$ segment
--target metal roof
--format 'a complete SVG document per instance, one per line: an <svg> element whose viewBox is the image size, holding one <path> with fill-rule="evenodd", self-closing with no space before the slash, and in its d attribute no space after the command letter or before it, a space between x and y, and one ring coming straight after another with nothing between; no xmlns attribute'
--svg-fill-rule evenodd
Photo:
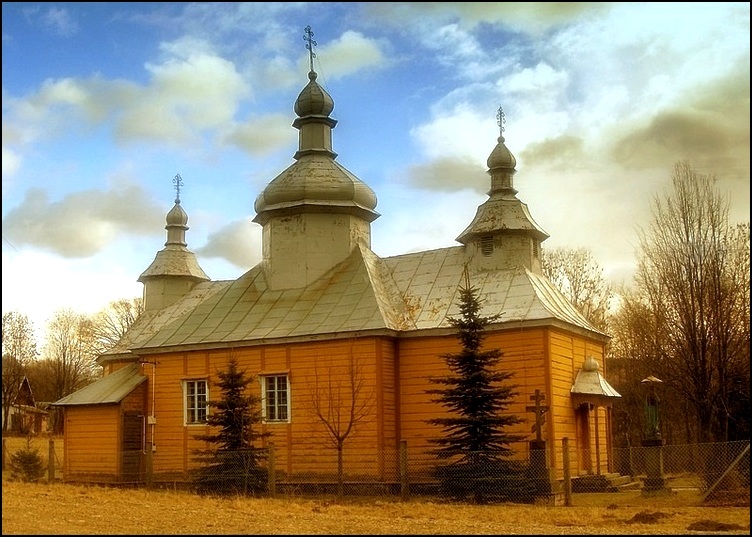
<svg viewBox="0 0 752 537"><path fill-rule="evenodd" d="M575 381L570 390L573 395L580 395L583 402L587 400L587 396L595 396L600 399L607 399L620 398L621 396L605 379L599 372L599 364L594 358L589 356L586 359L582 367L578 372Z"/></svg>
<svg viewBox="0 0 752 537"><path fill-rule="evenodd" d="M53 403L54 406L63 406L118 403L138 386L148 378L140 374L140 368L138 363L132 363L63 398Z"/></svg>
<svg viewBox="0 0 752 537"><path fill-rule="evenodd" d="M148 312L142 315L119 345L103 357L103 361L123 357L134 352L157 352L183 346L203 347L253 344L283 338L294 338L379 330L402 332L450 327L449 318L459 316L458 291L463 283L466 260L464 246L458 246L385 258L381 258L366 247L356 248L349 257L307 288L268 290L262 264L257 265L236 280L201 283L175 304L157 312ZM523 268L512 270L483 271L470 276L470 284L478 289L484 315L501 314L500 322L541 321L556 320L589 332L598 337L607 337L589 323L546 278Z"/></svg>

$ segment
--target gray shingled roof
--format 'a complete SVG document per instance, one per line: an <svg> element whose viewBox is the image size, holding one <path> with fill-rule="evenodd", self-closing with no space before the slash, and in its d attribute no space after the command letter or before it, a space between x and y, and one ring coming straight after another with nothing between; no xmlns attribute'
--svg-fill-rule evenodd
<svg viewBox="0 0 752 537"><path fill-rule="evenodd" d="M53 403L54 406L86 405L93 404L118 403L138 386L148 378L140 374L140 369L137 363L128 365Z"/></svg>

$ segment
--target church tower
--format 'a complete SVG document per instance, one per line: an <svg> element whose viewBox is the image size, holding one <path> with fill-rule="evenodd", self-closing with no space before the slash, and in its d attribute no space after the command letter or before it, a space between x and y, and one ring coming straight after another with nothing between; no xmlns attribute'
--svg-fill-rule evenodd
<svg viewBox="0 0 752 537"><path fill-rule="evenodd" d="M145 311L155 311L171 305L181 298L199 283L210 279L199 266L194 253L188 250L185 235L188 218L186 213L180 205L180 189L182 185L182 179L178 173L173 180L177 193L174 206L166 216L167 240L165 244L165 248L158 252L154 260L150 265L139 277L138 281L144 284L143 297Z"/></svg>
<svg viewBox="0 0 752 537"><path fill-rule="evenodd" d="M307 286L343 260L360 244L370 248L371 242L370 223L380 216L375 210L377 199L372 189L335 161L337 155L332 149L332 130L338 122L329 116L334 108L333 98L317 83L317 74L313 68L313 33L309 26L305 30L310 62L309 81L296 100L294 107L297 117L292 125L299 130L299 148L294 156L295 162L270 182L255 201L256 217L252 220L262 226L262 261L268 287L274 290L300 288Z"/></svg>
<svg viewBox="0 0 752 537"><path fill-rule="evenodd" d="M516 159L506 146L503 134L505 119L503 111L500 107L496 116L500 131L497 144L487 159L488 173L491 177L491 188L488 193L489 199L479 206L472 222L460 235L456 240L466 246L468 257L471 261L469 266L479 271L516 269L522 267L539 274L541 273L540 251L541 243L550 236L533 220L526 205L516 197L517 191L513 185L513 177L515 173Z"/></svg>

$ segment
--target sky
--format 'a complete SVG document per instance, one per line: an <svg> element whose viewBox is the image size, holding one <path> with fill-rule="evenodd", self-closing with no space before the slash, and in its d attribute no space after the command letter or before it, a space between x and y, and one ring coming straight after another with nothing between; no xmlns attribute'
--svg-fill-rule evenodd
<svg viewBox="0 0 752 537"><path fill-rule="evenodd" d="M311 26L316 79L334 99L333 147L339 163L375 190L380 217L372 223L371 249L381 257L450 246L471 221L491 186L486 161L501 134L517 161L514 185L535 221L550 235L542 248L586 248L613 286L629 285L637 262L639 230L648 227L654 198L668 192L673 165L684 160L700 173L716 175L719 192L729 201L731 222L750 221L750 3L695 2L603 3L516 2L484 3L150 2L2 2L2 311L26 314L40 334L60 309L93 315L115 300L141 297L143 286L136 280L166 243L165 216L176 200L175 175L181 176L180 201L188 216L187 244L211 280L236 279L261 261L261 227L253 222L255 199L269 182L294 162L298 131L292 127L295 99L308 82L309 56L304 34Z"/></svg>

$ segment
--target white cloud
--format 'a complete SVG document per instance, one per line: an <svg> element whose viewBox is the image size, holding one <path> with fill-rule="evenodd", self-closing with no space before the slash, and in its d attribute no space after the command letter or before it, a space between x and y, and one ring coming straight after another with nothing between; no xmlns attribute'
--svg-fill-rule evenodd
<svg viewBox="0 0 752 537"><path fill-rule="evenodd" d="M162 211L152 200L148 199L139 185L120 185L107 191L81 191L72 193L57 202L50 201L48 194L40 189L27 190L23 200L19 205L7 211L3 217L3 235L18 248L25 246L39 247L64 257L76 258L89 257L103 250L123 234L150 235L159 230L158 219L164 219Z"/></svg>
<svg viewBox="0 0 752 537"><path fill-rule="evenodd" d="M206 244L196 250L196 254L204 257L225 259L243 271L248 270L261 261L261 227L253 222L249 219L231 222L219 230L209 235Z"/></svg>

